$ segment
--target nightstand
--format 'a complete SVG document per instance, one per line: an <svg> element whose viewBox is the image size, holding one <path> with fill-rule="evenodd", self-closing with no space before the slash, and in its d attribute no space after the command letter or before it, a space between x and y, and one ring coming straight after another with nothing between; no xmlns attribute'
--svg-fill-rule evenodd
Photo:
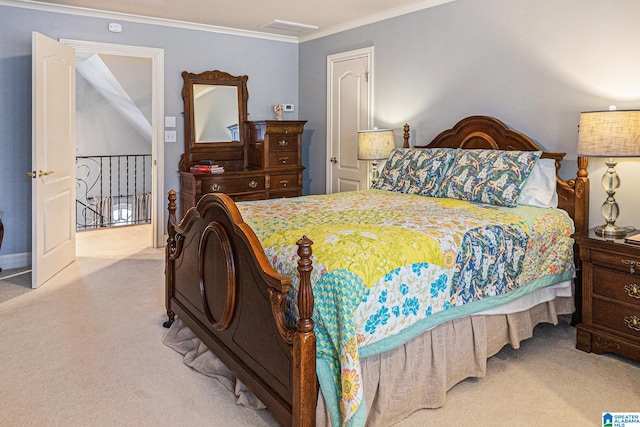
<svg viewBox="0 0 640 427"><path fill-rule="evenodd" d="M574 237L579 247L580 257L582 265L582 320L577 326L577 339L576 348L587 352L602 353L611 352L640 362L640 245L628 244L621 240L608 240L597 236L593 229L586 232L577 233Z"/></svg>

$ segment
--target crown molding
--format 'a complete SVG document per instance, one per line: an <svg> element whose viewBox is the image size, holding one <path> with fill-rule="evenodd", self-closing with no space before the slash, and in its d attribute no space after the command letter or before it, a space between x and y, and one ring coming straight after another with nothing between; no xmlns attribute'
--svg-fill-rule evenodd
<svg viewBox="0 0 640 427"><path fill-rule="evenodd" d="M305 35L298 37L298 42L300 43L324 37L360 27L388 19L407 14L452 2L457 0L423 0L414 3L387 10L376 14L370 15L338 25L324 29Z"/></svg>
<svg viewBox="0 0 640 427"><path fill-rule="evenodd" d="M124 21L157 25L246 37L293 43L300 43L324 37L392 18L452 2L456 0L424 0L371 15L367 16L338 25L297 37L274 34L256 31L244 30L212 25L201 24L183 21L106 11L81 7L46 3L34 0L0 0L0 5L76 15L87 16Z"/></svg>
<svg viewBox="0 0 640 427"><path fill-rule="evenodd" d="M123 21L165 26L186 29L231 35L264 39L292 43L297 43L298 39L296 37L273 34L255 31L243 30L219 26L209 25L176 20L115 12L111 12L73 6L61 5L47 3L31 0L0 0L0 5L46 11L50 12L93 17Z"/></svg>

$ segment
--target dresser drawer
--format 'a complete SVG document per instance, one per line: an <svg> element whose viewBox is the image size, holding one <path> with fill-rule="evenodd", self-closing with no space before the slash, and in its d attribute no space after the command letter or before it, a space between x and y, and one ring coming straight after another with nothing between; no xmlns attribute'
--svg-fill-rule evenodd
<svg viewBox="0 0 640 427"><path fill-rule="evenodd" d="M640 276L622 273L612 270L595 267L593 271L593 293L599 295L604 296L630 304L636 304L640 309Z"/></svg>
<svg viewBox="0 0 640 427"><path fill-rule="evenodd" d="M271 175L270 180L270 186L271 190L297 189L298 185L298 174L285 174L281 175Z"/></svg>
<svg viewBox="0 0 640 427"><path fill-rule="evenodd" d="M621 333L640 339L640 307L626 305L604 300L597 298L593 298L593 312L592 323L597 326L602 326Z"/></svg>
<svg viewBox="0 0 640 427"><path fill-rule="evenodd" d="M273 191L269 193L269 198L271 199L284 198L288 198L301 196L301 188L297 187L299 188L295 188L286 190L281 190Z"/></svg>
<svg viewBox="0 0 640 427"><path fill-rule="evenodd" d="M294 135L275 134L269 136L269 151L272 152L288 151L295 150L297 151L298 137Z"/></svg>
<svg viewBox="0 0 640 427"><path fill-rule="evenodd" d="M253 176L231 177L221 177L201 179L201 193L218 192L230 194L265 190L265 180L264 175L257 175Z"/></svg>
<svg viewBox="0 0 640 427"><path fill-rule="evenodd" d="M637 266L640 265L640 257L637 257L612 253L606 251L592 250L591 253L591 261L595 264L609 267L622 272L630 273L631 269L631 262L635 262ZM633 269L637 271L634 273L640 277L640 267Z"/></svg>
<svg viewBox="0 0 640 427"><path fill-rule="evenodd" d="M248 201L263 200L267 197L266 196L265 192L256 192L254 193L238 194L229 196L234 200L234 202Z"/></svg>
<svg viewBox="0 0 640 427"><path fill-rule="evenodd" d="M280 123L269 121L266 125L265 129L266 133L273 134L293 134L295 135L303 133L304 124L305 122L288 123L284 122Z"/></svg>
<svg viewBox="0 0 640 427"><path fill-rule="evenodd" d="M269 166L276 167L274 166L294 165L298 164L298 151L281 151L279 152L270 152L268 157L269 159Z"/></svg>

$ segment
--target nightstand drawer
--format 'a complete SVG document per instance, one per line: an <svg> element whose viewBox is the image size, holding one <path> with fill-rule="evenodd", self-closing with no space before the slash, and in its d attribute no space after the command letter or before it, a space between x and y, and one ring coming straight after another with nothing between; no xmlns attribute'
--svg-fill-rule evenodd
<svg viewBox="0 0 640 427"><path fill-rule="evenodd" d="M622 272L630 273L631 269L631 263L634 262L638 267L634 268L636 276L637 274L640 278L640 257L629 255L630 256L611 253L606 251L592 250L591 253L591 259L594 264L606 266Z"/></svg>
<svg viewBox="0 0 640 427"><path fill-rule="evenodd" d="M630 304L635 304L640 308L640 276L621 273L611 270L597 267L593 269L593 293L599 295L604 296Z"/></svg>
<svg viewBox="0 0 640 427"><path fill-rule="evenodd" d="M640 307L634 307L603 300L598 298L593 298L593 325L605 327L624 334L640 339Z"/></svg>

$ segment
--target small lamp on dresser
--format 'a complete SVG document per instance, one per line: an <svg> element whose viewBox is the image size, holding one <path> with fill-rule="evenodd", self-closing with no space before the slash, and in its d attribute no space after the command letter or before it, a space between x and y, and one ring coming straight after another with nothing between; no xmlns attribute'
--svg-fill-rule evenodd
<svg viewBox="0 0 640 427"><path fill-rule="evenodd" d="M366 160L371 161L372 165L371 174L371 182L374 183L379 179L379 172L377 168L377 164L378 160L387 159L395 146L392 129L379 129L375 128L371 130L358 131L358 160Z"/></svg>
<svg viewBox="0 0 640 427"><path fill-rule="evenodd" d="M616 163L615 158L628 157L640 157L640 110L613 110L582 112L580 116L580 123L577 150L577 155L585 157L603 157L608 158L606 162L607 169L602 179L602 184L608 196L602 206L602 212L607 224L596 227L595 231L598 236L613 239L623 238L635 228L615 225L615 222L619 215L619 207L614 196L620 185L620 180L615 169Z"/></svg>

